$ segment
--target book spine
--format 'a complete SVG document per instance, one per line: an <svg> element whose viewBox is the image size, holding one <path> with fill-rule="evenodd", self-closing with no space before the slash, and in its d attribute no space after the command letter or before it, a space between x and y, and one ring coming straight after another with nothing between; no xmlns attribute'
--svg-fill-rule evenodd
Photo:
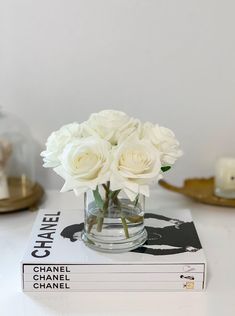
<svg viewBox="0 0 235 316"><path fill-rule="evenodd" d="M202 290L202 282L183 281L179 282L170 282L164 281L166 282L55 282L57 283L51 282L36 283L34 282L24 282L24 291L31 291L43 292L50 291L48 292L63 291L103 291L107 290L116 291L152 291L163 291L167 290L178 291L190 291L194 290L198 291Z"/></svg>
<svg viewBox="0 0 235 316"><path fill-rule="evenodd" d="M204 273L205 269L205 264L194 264L196 263L188 264L153 264L155 265L147 264L118 264L120 265L114 264L97 264L93 265L91 264L87 265L79 264L31 264L23 263L23 273L43 273L47 272L60 273L104 273L117 272L124 273L122 272L131 273L135 272L138 273L143 273L147 272L152 273L158 272L163 273L174 272L181 273L193 273L197 272Z"/></svg>
<svg viewBox="0 0 235 316"><path fill-rule="evenodd" d="M27 273L29 274L24 274L24 282L41 282L41 283L50 281L55 282L116 282L137 282L135 281L144 282L173 281L171 282L186 280L201 282L203 281L203 273L183 273L185 274L179 273L106 273L94 274L85 273L73 274L69 273L65 274L41 273L42 274L31 274Z"/></svg>
<svg viewBox="0 0 235 316"><path fill-rule="evenodd" d="M138 272L143 269L134 265L132 271L133 272L124 271L123 265L119 272L116 266L112 266L118 271L111 272L107 272L107 268L109 265L103 267L99 267L98 271L90 270L93 272L83 272L84 266L80 265L31 265L23 264L23 291L83 291L122 290L136 291L147 290L151 291L156 290L202 290L204 285L204 272L188 272L182 271L182 266L178 265L178 271L176 272L172 269L169 272L169 266L167 265L164 273L164 266L161 266L160 272L149 272L148 265L145 265L145 272ZM171 269L175 267L175 265L171 265ZM97 268L96 264L93 268Z"/></svg>

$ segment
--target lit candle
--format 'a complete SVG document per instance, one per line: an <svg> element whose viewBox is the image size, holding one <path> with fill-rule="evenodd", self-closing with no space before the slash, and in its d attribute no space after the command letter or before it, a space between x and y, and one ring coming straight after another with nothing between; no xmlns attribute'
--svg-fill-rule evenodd
<svg viewBox="0 0 235 316"><path fill-rule="evenodd" d="M216 165L215 180L215 194L220 197L231 199L235 199L235 158L221 158L217 161Z"/></svg>

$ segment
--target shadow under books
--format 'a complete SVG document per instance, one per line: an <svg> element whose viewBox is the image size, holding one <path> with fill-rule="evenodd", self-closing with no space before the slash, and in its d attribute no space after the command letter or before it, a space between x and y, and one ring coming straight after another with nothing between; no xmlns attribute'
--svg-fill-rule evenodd
<svg viewBox="0 0 235 316"><path fill-rule="evenodd" d="M201 249L202 247L199 239L193 221L187 222L180 220L153 213L146 213L145 216L146 225L145 226L148 234L148 238L144 245L136 249L131 251L132 252L158 256L161 255L170 255L187 252L195 252ZM64 228L61 233L61 237L68 238L71 242L75 242L81 239L80 236L84 228L84 223L70 225ZM157 224L159 220L164 222L167 225L163 227L158 227ZM148 220L151 220L151 225L148 226ZM156 221L156 226L153 225Z"/></svg>

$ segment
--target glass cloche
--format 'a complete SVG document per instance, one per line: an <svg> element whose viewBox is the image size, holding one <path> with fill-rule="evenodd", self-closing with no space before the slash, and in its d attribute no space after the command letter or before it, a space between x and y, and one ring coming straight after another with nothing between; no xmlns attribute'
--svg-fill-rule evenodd
<svg viewBox="0 0 235 316"><path fill-rule="evenodd" d="M34 143L29 129L27 125L17 117L11 114L4 112L0 107L0 212L11 211L28 207L36 204L37 200L42 194L42 188L35 183L35 168L34 161L35 163Z"/></svg>

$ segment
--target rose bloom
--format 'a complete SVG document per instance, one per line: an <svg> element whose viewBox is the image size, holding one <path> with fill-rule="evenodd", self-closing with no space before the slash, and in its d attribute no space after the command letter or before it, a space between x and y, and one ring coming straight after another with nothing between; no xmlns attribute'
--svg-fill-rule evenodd
<svg viewBox="0 0 235 316"><path fill-rule="evenodd" d="M60 157L61 165L55 168L54 171L63 178L65 179L65 183L61 191L62 192L73 190L77 195L83 193L89 189L95 190L97 185L106 183L109 179L110 159L110 144L106 141L92 136L84 139L74 141L66 145L62 154Z"/></svg>
<svg viewBox="0 0 235 316"><path fill-rule="evenodd" d="M48 138L46 144L46 150L41 153L44 162L43 166L46 167L53 167L51 168L58 166L60 163L59 157L62 152L64 148L72 139L81 138L83 134L83 125L81 124L76 123L73 123L65 125L58 130L52 133Z"/></svg>
<svg viewBox="0 0 235 316"><path fill-rule="evenodd" d="M112 145L116 145L123 140L132 133L138 128L140 124L139 120L130 117L126 114L124 112L111 110L105 110L98 113L93 113L90 117L85 123L87 131L89 131L90 135L97 135L102 138L108 140Z"/></svg>
<svg viewBox="0 0 235 316"><path fill-rule="evenodd" d="M179 143L175 136L175 134L170 129L156 125L158 124L155 125L149 122L147 122L142 125L142 128L140 136L141 139L148 139L159 151L162 165L173 165L177 159L181 156L182 156L182 152L179 148Z"/></svg>
<svg viewBox="0 0 235 316"><path fill-rule="evenodd" d="M134 200L136 196L140 193L146 196L149 196L149 185L157 182L161 176L161 168L160 155L158 150L147 140L143 139L141 140L136 137L136 134L128 138L121 144L117 147L113 154L113 161L111 167L111 190L123 189L127 195L131 200Z"/></svg>

